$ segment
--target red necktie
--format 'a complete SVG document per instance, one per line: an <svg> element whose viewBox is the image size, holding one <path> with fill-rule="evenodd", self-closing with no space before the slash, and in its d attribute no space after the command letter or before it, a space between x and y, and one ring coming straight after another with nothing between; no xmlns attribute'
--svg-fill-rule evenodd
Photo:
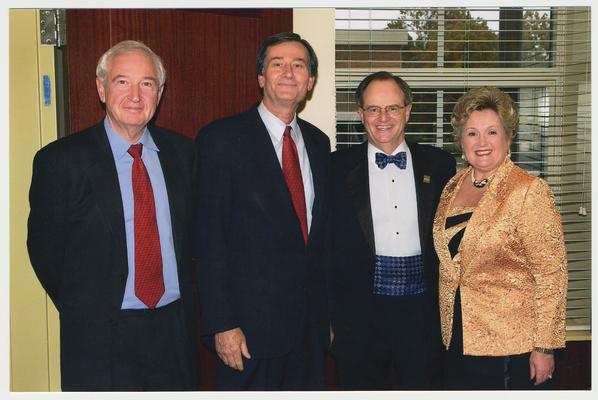
<svg viewBox="0 0 598 400"><path fill-rule="evenodd" d="M154 308L164 293L164 284L162 270L162 261L153 192L148 173L141 158L143 148L141 143L129 147L128 153L133 157L132 178L134 201L135 271L135 295L152 310Z"/></svg>
<svg viewBox="0 0 598 400"><path fill-rule="evenodd" d="M305 243L307 243L308 238L307 221L305 197L304 189L299 160L296 146L290 134L291 126L286 126L283 136L282 163L283 174L292 198L294 208L299 221Z"/></svg>

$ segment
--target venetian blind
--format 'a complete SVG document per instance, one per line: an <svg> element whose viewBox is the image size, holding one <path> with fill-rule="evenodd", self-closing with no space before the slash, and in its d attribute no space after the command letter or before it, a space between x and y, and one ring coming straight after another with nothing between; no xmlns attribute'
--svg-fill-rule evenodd
<svg viewBox="0 0 598 400"><path fill-rule="evenodd" d="M569 266L569 284L567 310L567 330L590 331L591 303L591 165L590 161L591 101L590 7L570 7L508 8L471 7L463 8L336 9L336 60L337 148L347 147L364 140L365 134L355 110L354 91L360 81L371 72L385 70L396 74L409 82L414 94L413 112L405 133L411 140L436 145L454 154L460 168L462 161L452 142L451 112L456 100L473 86L490 85L499 87L511 95L519 107L521 116L519 132L511 148L513 161L525 169L547 180L555 195L564 226Z"/></svg>

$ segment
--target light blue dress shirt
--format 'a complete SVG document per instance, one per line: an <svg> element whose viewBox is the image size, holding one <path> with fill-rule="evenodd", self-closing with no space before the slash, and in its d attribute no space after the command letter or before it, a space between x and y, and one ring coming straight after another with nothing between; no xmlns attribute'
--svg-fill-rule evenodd
<svg viewBox="0 0 598 400"><path fill-rule="evenodd" d="M165 292L156 307L164 306L180 298L180 294L172 230L170 210L166 186L158 154L159 150L146 128L138 143L143 144L142 159L151 181L155 202L163 269ZM133 158L127 151L131 144L112 129L106 118L104 124L112 151L117 171L124 213L128 264L128 275L121 309L141 309L148 307L136 297L134 281L135 273L134 202L132 183L132 172Z"/></svg>

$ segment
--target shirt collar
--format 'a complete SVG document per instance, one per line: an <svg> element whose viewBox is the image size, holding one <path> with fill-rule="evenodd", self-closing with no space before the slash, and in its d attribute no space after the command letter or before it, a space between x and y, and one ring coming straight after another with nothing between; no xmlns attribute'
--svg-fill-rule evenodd
<svg viewBox="0 0 598 400"><path fill-rule="evenodd" d="M104 125L111 148L116 159L120 159L129 153L127 152L131 144L121 136L114 130L112 128L106 117L104 120ZM143 134L137 143L143 144L144 149L156 151L160 151L159 150L152 137L147 127L145 127Z"/></svg>
<svg viewBox="0 0 598 400"><path fill-rule="evenodd" d="M291 134L296 142L297 141L299 132L296 114L290 124L286 124L273 114L264 106L263 102L261 102L258 107L258 112L270 134L279 141L281 140L285 129L287 125L291 126L292 130Z"/></svg>
<svg viewBox="0 0 598 400"><path fill-rule="evenodd" d="M368 142L368 159L372 161L373 162L375 162L375 154L379 152L386 154L385 152L379 149L374 145L370 142ZM410 156L410 151L408 146L405 140L403 140L399 146L392 152L391 151L391 155L395 155L400 152L406 152L408 156L409 154Z"/></svg>

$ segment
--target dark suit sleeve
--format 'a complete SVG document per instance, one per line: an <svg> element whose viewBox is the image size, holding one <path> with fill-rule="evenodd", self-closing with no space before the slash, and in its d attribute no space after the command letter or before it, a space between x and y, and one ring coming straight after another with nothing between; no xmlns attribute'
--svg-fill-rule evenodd
<svg viewBox="0 0 598 400"><path fill-rule="evenodd" d="M456 173L456 162L455 157L446 151L431 146L432 151L429 155L428 162L432 165L435 170L434 175L438 177L435 184L438 191L436 201L437 203L442 191L448 182Z"/></svg>
<svg viewBox="0 0 598 400"><path fill-rule="evenodd" d="M202 335L210 335L237 327L239 323L235 313L234 295L230 283L235 277L231 274L228 261L233 255L231 251L231 240L233 227L231 214L233 205L234 188L233 165L234 156L230 146L225 143L222 132L209 126L200 131L196 140L197 147L197 210L196 217L195 254L198 265L198 282L200 301Z"/></svg>
<svg viewBox="0 0 598 400"><path fill-rule="evenodd" d="M32 266L40 282L56 306L59 307L59 285L62 272L65 237L65 212L66 206L65 191L58 179L62 176L57 165L57 157L51 157L49 152L42 150L35 155L33 166L33 173L29 196L30 204L30 212L28 222L27 246Z"/></svg>
<svg viewBox="0 0 598 400"><path fill-rule="evenodd" d="M448 182L456 173L456 161L454 157L450 155L449 155L446 163L447 167L443 170L447 173L446 174L443 178L443 184L441 190L445 187Z"/></svg>

